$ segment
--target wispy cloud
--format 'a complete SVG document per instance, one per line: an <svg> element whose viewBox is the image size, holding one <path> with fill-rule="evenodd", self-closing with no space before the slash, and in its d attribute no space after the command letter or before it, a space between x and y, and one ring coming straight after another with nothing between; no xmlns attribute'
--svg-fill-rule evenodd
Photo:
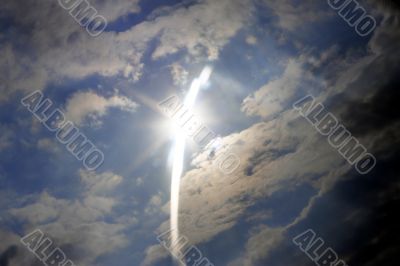
<svg viewBox="0 0 400 266"><path fill-rule="evenodd" d="M78 92L72 95L67 101L65 109L66 109L66 118L71 121L78 125L82 124L85 120L89 118L95 122L95 124L101 123L99 119L107 114L108 109L113 108L118 108L124 111L135 112L139 106L139 105L128 98L117 94L107 98L99 95L92 91L86 92Z"/></svg>

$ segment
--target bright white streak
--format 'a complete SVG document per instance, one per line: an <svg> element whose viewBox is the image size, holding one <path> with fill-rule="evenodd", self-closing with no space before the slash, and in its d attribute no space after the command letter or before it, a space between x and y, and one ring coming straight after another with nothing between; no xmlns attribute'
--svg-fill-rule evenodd
<svg viewBox="0 0 400 266"><path fill-rule="evenodd" d="M171 247L174 254L179 254L179 250L176 250L179 236L179 204L180 182L181 176L183 171L183 167L185 144L185 134L183 130L179 128L177 131L174 142L173 151L173 164L171 182L170 218L171 240ZM194 106L197 96L201 87L202 86L207 83L212 71L210 67L203 68L203 70L199 78L195 79L192 83L188 93L184 100L184 104L188 110L191 110Z"/></svg>

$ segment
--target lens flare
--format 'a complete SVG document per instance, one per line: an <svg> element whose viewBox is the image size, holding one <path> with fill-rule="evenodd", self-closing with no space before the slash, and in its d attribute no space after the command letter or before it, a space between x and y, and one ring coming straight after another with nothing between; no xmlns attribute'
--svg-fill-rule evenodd
<svg viewBox="0 0 400 266"><path fill-rule="evenodd" d="M174 250L178 242L179 234L179 205L180 183L181 176L183 171L183 167L185 146L185 138L186 136L182 129L178 129L174 140L174 144L172 149L173 155L173 161L171 181L170 217L171 239L171 246L173 250L175 254L179 254L177 250ZM184 104L189 110L193 108L197 97L201 87L207 83L211 74L212 70L210 67L205 67L202 72L199 78L194 79L186 96L184 100Z"/></svg>

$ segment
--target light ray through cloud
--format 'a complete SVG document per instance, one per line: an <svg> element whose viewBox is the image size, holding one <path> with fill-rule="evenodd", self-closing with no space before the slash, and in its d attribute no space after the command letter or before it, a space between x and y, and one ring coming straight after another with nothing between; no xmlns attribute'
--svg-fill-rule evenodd
<svg viewBox="0 0 400 266"><path fill-rule="evenodd" d="M171 189L170 212L170 219L171 237L172 247L175 247L179 237L179 204L180 182L181 176L183 171L183 167L185 146L185 138L186 136L183 130L178 128L177 132L175 136L173 148L172 152L173 154L173 161L171 181ZM206 84L208 81L212 71L211 67L205 67L201 74L198 78L194 79L186 96L184 100L184 104L189 110L193 109L199 92L202 86Z"/></svg>

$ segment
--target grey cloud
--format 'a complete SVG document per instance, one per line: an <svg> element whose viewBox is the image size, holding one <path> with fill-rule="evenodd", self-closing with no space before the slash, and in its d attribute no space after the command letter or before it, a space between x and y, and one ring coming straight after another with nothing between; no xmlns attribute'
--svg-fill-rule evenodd
<svg viewBox="0 0 400 266"><path fill-rule="evenodd" d="M18 247L14 245L13 245L9 247L4 251L4 252L0 254L0 266L9 266L10 260L16 256L17 255Z"/></svg>

